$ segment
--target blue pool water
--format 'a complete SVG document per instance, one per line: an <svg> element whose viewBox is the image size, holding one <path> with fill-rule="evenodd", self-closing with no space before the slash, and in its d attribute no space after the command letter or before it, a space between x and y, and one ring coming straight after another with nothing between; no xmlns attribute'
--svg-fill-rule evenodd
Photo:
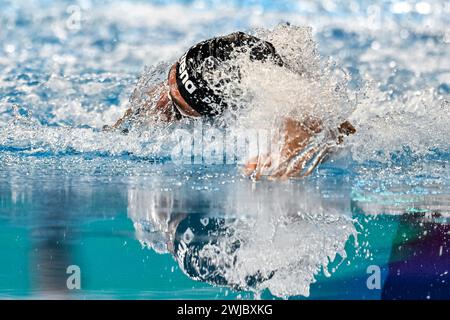
<svg viewBox="0 0 450 320"><path fill-rule="evenodd" d="M0 298L42 298L243 299L251 298L336 299L437 299L450 297L450 225L449 135L450 131L450 5L445 1L312 1L131 1L107 0L51 1L0 1ZM101 132L102 125L113 123L126 109L139 76L157 73L199 40L239 30L268 34L281 43L298 39L277 24L286 22L311 28L322 62L330 58L349 75L348 90L357 97L351 119L358 131L306 180L254 182L241 176L239 164L210 165L173 163L165 142L155 141L153 136ZM67 267L79 266L82 288L69 290ZM183 251L170 248L181 239L188 245ZM302 51L306 66L318 56Z"/></svg>

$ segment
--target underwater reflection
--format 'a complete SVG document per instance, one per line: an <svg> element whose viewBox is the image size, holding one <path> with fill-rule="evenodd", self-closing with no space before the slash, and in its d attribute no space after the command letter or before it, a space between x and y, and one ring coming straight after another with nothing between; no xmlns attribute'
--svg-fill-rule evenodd
<svg viewBox="0 0 450 320"><path fill-rule="evenodd" d="M197 191L183 187L164 189L156 181L152 186L130 188L128 192L128 214L134 224L137 239L145 246L159 253L170 253L175 258L183 272L192 279L239 290L248 290L258 293L268 288L272 294L279 297L286 297L298 295L308 296L310 286L321 271L329 275L327 267L330 262L341 263L346 257L345 244L352 235L356 241L356 230L350 212L350 193L346 191L345 184L324 182L328 187L318 188L317 184L297 181L277 184L269 183L256 183L243 180L214 191ZM331 196L327 191L332 186L341 190L338 196ZM217 193L221 194L221 200L217 199Z"/></svg>

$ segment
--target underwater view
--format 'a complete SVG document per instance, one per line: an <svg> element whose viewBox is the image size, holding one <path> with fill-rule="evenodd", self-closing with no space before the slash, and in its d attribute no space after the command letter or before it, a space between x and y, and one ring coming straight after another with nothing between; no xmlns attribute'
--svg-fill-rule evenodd
<svg viewBox="0 0 450 320"><path fill-rule="evenodd" d="M320 1L212 0L0 0L0 299L104 299L351 300L450 300L450 2L444 0L364 1L324 0Z"/></svg>

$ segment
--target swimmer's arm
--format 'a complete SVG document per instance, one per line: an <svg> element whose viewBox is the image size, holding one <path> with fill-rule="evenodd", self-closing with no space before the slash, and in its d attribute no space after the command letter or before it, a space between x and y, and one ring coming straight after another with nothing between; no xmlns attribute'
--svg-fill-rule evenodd
<svg viewBox="0 0 450 320"><path fill-rule="evenodd" d="M279 134L275 136L272 142L276 149L273 148L270 154L263 155L259 155L257 159L251 159L247 164L244 170L244 175L251 175L258 180L263 175L269 176L273 178L280 178L286 174L289 170L288 166L293 157L301 152L307 145L313 135L320 132L322 129L322 124L320 120L311 118L301 122L287 116L283 121Z"/></svg>
<svg viewBox="0 0 450 320"><path fill-rule="evenodd" d="M159 115L158 120L167 121L171 121L170 116L167 111L168 106L169 102L167 86L166 82L155 86L148 90L146 94L151 98L147 100L139 109L139 115L149 117L153 114L154 115ZM107 131L120 128L122 124L129 120L132 120L132 118L137 116L137 114L131 107L125 111L124 115L120 118L111 126L104 126L103 130ZM157 104L152 103L158 95L159 97Z"/></svg>
<svg viewBox="0 0 450 320"><path fill-rule="evenodd" d="M315 135L323 131L322 122L318 120L308 120L300 124L293 119L288 121L294 121L294 125L285 126L285 134L292 137L285 139L282 151L282 160L281 164L269 177L273 179L296 177L305 177L311 174L314 170L333 149L332 144L327 143L317 146L310 146L311 138ZM356 132L355 128L347 121L346 121L339 126L337 130L330 130L328 133L336 144L342 144L345 134L347 136Z"/></svg>
<svg viewBox="0 0 450 320"><path fill-rule="evenodd" d="M266 175L273 179L283 179L296 176L303 177L311 174L314 169L330 151L329 146L311 147L308 146L313 136L319 133L323 130L322 123L319 119L311 118L301 122L291 118L284 119L279 138L279 149L267 155L261 155L256 159L251 159L247 164L244 170L244 174L248 176L252 175L255 179L259 179L262 175ZM338 129L338 134L333 134L337 144L342 143L344 135L348 135L355 132L354 127L346 120ZM306 167L309 161L310 165Z"/></svg>
<svg viewBox="0 0 450 320"><path fill-rule="evenodd" d="M133 112L132 108L128 108L125 112L123 116L116 121L113 125L109 126L110 125L106 125L103 127L103 131L110 131L110 130L119 128L124 122L132 116Z"/></svg>

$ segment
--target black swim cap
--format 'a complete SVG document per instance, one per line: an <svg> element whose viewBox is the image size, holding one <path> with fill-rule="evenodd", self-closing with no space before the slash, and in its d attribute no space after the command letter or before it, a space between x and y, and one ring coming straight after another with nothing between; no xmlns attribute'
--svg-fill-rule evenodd
<svg viewBox="0 0 450 320"><path fill-rule="evenodd" d="M224 218L191 214L182 220L177 228L174 240L174 255L182 271L193 280L206 282L214 285L227 286L234 288L236 290L247 290L250 288L254 288L259 284L272 278L275 272L270 272L269 275L264 276L258 271L253 274L249 274L245 276L242 283L233 283L228 280L226 275L227 271L235 269L236 257L235 252L241 248L241 242L237 238L233 237L234 230L233 225L237 222L232 218ZM209 255L204 252L206 248L213 251L219 255L227 255L232 259L219 259L214 255Z"/></svg>
<svg viewBox="0 0 450 320"><path fill-rule="evenodd" d="M181 95L187 103L191 107L203 116L214 116L220 114L227 106L222 97L214 92L205 79L205 66L208 72L214 71L224 62L233 58L233 52L249 53L250 59L260 61L270 61L278 65L282 66L283 62L272 44L268 42L246 34L242 32L237 32L226 36L215 38L201 42L189 49L179 60L176 69L176 81L178 89Z"/></svg>

